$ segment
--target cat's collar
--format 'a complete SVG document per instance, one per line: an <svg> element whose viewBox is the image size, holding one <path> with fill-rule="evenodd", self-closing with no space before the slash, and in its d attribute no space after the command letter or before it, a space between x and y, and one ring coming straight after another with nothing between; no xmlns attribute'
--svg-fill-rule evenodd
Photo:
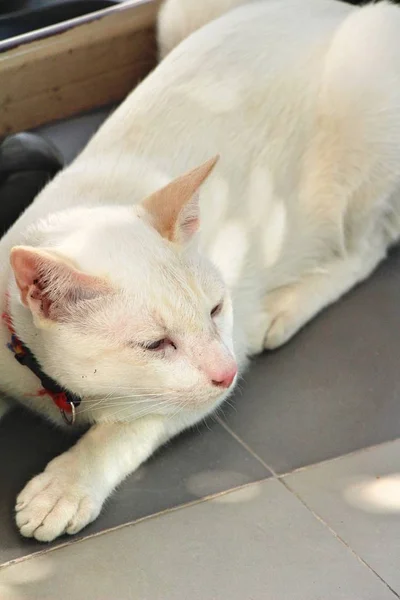
<svg viewBox="0 0 400 600"><path fill-rule="evenodd" d="M38 397L48 395L59 409L65 422L69 425L74 425L76 413L76 407L81 403L81 398L71 392L66 390L50 377L43 372L37 360L31 351L17 336L14 328L10 314L6 310L2 315L2 319L10 333L11 339L7 346L14 356L18 363L26 367L38 378L41 383L42 387L37 394Z"/></svg>

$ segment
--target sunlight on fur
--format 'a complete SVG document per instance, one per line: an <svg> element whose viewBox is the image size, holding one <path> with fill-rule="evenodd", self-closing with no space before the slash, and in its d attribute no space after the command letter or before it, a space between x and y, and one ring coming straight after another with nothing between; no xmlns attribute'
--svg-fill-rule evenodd
<svg viewBox="0 0 400 600"><path fill-rule="evenodd" d="M263 229L263 236L262 241L265 263L269 267L273 266L278 260L285 240L286 228L286 209L283 200L275 199L270 209L266 226Z"/></svg>
<svg viewBox="0 0 400 600"><path fill-rule="evenodd" d="M220 78L222 77L208 72L202 76L194 88L191 84L181 85L178 89L179 94L184 94L191 100L200 106L203 109L218 114L228 113L237 110L242 100L243 94L239 84L234 76Z"/></svg>
<svg viewBox="0 0 400 600"><path fill-rule="evenodd" d="M218 233L216 239L210 252L214 262L225 275L225 280L228 286L232 287L237 284L246 260L246 255L249 245L248 239L249 231L246 231L242 223L238 221L234 222L228 222ZM226 251L229 247L230 251Z"/></svg>
<svg viewBox="0 0 400 600"><path fill-rule="evenodd" d="M259 165L251 168L250 172L248 192L249 204L249 220L253 227L260 224L260 220L264 220L265 211L268 211L268 207L272 207L274 200L274 187L272 174L268 168L264 168ZM270 229L274 229L272 225ZM259 201L262 197L262 202ZM267 219L269 221L269 215Z"/></svg>
<svg viewBox="0 0 400 600"><path fill-rule="evenodd" d="M212 196L214 200L212 208L212 214L216 224L226 219L229 208L229 186L228 181L217 173L215 173L215 176L207 182L210 196Z"/></svg>

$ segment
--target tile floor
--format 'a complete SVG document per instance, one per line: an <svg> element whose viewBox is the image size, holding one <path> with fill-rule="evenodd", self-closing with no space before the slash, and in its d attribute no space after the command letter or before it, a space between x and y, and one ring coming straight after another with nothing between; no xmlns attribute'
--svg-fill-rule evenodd
<svg viewBox="0 0 400 600"><path fill-rule="evenodd" d="M395 252L370 280L315 320L285 348L256 359L231 407L227 406L222 417L177 438L120 486L99 519L77 536L46 545L20 538L13 524L14 497L27 479L42 469L50 458L70 446L77 438L58 431L28 413L16 410L0 422L0 600L111 600L388 600L400 597L400 438L399 328L400 324L400 252ZM69 162L106 116L106 110L43 128L42 132L57 144Z"/></svg>

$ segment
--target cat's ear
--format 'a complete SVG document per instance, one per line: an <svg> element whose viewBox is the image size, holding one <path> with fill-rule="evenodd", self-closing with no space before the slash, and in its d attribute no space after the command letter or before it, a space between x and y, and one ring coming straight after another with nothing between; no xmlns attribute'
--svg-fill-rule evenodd
<svg viewBox="0 0 400 600"><path fill-rule="evenodd" d="M65 259L52 252L24 246L18 246L11 249L10 261L23 304L30 309L36 320L43 320L58 321L66 319L78 301L93 298L101 294L107 293L109 289L104 281L99 278L86 274L78 270Z"/></svg>
<svg viewBox="0 0 400 600"><path fill-rule="evenodd" d="M200 217L198 194L199 188L211 172L220 157L216 156L205 163L176 179L144 200L142 204L150 217L151 223L164 238L174 242L183 243L189 240L199 227Z"/></svg>

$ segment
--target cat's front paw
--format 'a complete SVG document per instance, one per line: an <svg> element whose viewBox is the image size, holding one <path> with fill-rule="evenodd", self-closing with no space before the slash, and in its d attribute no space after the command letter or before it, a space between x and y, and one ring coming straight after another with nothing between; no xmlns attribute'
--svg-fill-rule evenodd
<svg viewBox="0 0 400 600"><path fill-rule="evenodd" d="M287 286L286 288L278 289L272 292L267 296L266 303L266 312L269 316L269 322L264 335L264 349L271 350L278 348L290 340L305 323L307 314L302 308L298 296L298 290L297 286Z"/></svg>
<svg viewBox="0 0 400 600"><path fill-rule="evenodd" d="M18 496L16 506L16 522L21 534L26 537L33 537L40 541L51 541L64 533L73 534L77 532L97 517L101 509L101 503L95 496L89 485L85 484L84 478L78 474L73 464L68 464L65 454L49 464L45 471L32 479L29 482Z"/></svg>
<svg viewBox="0 0 400 600"><path fill-rule="evenodd" d="M264 349L269 350L276 349L284 344L296 333L298 326L296 322L293 322L289 315L283 313L276 316L272 322L268 330L264 339Z"/></svg>

